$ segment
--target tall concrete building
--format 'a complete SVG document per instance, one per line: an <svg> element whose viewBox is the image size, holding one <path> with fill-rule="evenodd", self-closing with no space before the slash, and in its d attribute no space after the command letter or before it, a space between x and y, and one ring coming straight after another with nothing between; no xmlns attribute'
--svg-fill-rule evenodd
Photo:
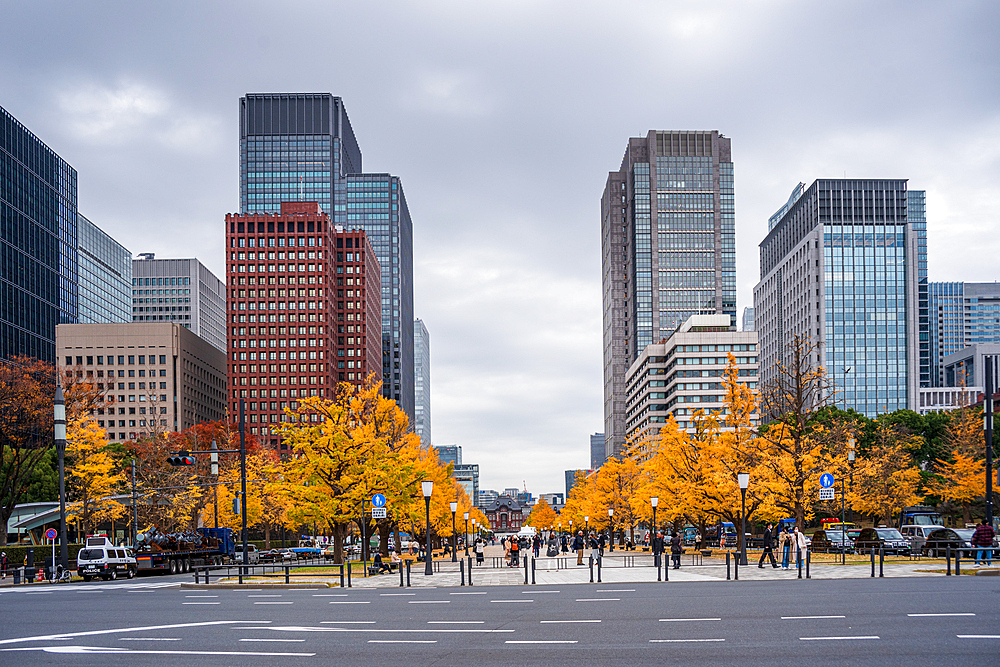
<svg viewBox="0 0 1000 667"><path fill-rule="evenodd" d="M73 168L8 112L0 106L0 257L0 359L16 356L28 356L54 363L56 356L56 324L78 322L78 248L77 173Z"/></svg>
<svg viewBox="0 0 1000 667"><path fill-rule="evenodd" d="M431 433L430 359L430 339L428 331L422 320L416 319L414 323L414 377L415 415L414 430L420 437L424 447L430 446L432 442Z"/></svg>
<svg viewBox="0 0 1000 667"><path fill-rule="evenodd" d="M441 462L446 465L450 463L457 465L462 465L462 450L461 446L453 445L445 445L443 446L434 446L434 449L438 455Z"/></svg>
<svg viewBox="0 0 1000 667"><path fill-rule="evenodd" d="M156 259L154 253L142 253L139 258L132 261L132 317L134 322L175 322L189 329L221 350L226 351L226 287L224 282L218 278L198 260L193 258L175 259Z"/></svg>
<svg viewBox="0 0 1000 667"><path fill-rule="evenodd" d="M605 449L608 457L622 452L625 444L625 372L646 346L668 336L692 314L729 314L734 329L736 321L735 227L733 168L730 139L715 131L649 131L645 137L630 138L620 169L609 174L602 198L602 262Z"/></svg>
<svg viewBox="0 0 1000 667"><path fill-rule="evenodd" d="M753 307L745 307L743 313L741 331L755 331L755 313Z"/></svg>
<svg viewBox="0 0 1000 667"><path fill-rule="evenodd" d="M590 451L591 469L597 469L601 467L607 459L605 448L605 433L595 433L590 436Z"/></svg>
<svg viewBox="0 0 1000 667"><path fill-rule="evenodd" d="M382 273L382 368L383 394L395 400L411 421L415 423L412 272L412 224L399 178L386 173L368 174L362 173L362 154L341 98L327 93L282 93L274 94L248 94L240 100L240 183L241 213L279 212L282 201L317 201L334 222L346 228L363 230L377 257Z"/></svg>
<svg viewBox="0 0 1000 667"><path fill-rule="evenodd" d="M79 323L126 323L133 321L132 272L132 257L130 251L83 216L78 214L77 234L79 291Z"/></svg>
<svg viewBox="0 0 1000 667"><path fill-rule="evenodd" d="M1000 343L1000 283L938 282L930 282L929 287L929 328L930 350L929 386L938 387L953 386L946 377L944 359L971 346L989 343Z"/></svg>
<svg viewBox="0 0 1000 667"><path fill-rule="evenodd" d="M810 186L797 185L787 203L771 218L769 233L760 245L760 281L753 292L762 384L766 386L776 378L778 364L785 361L791 339L798 334L815 346L813 368L824 367L838 402L870 417L903 408L916 409L924 354L929 355L927 315L926 228L923 191L908 191L906 179L819 179Z"/></svg>
<svg viewBox="0 0 1000 667"><path fill-rule="evenodd" d="M94 411L98 425L106 429L109 439L121 441L132 440L150 433L183 430L198 423L224 419L226 411L226 354L177 323L67 324L56 326L59 372L94 384L100 395Z"/></svg>
<svg viewBox="0 0 1000 667"><path fill-rule="evenodd" d="M226 267L229 290L227 311L230 393L230 415L237 415L239 399L246 400L248 432L272 447L284 447L272 430L285 417L285 408L295 408L300 397L332 397L337 383L363 384L373 370L381 368L380 275L378 262L362 231L347 231L333 223L316 202L285 202L277 214L226 215Z"/></svg>

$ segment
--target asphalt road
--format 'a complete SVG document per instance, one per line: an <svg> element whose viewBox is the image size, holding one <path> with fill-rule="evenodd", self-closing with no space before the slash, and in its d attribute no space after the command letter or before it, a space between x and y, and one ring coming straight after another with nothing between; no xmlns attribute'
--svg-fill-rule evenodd
<svg viewBox="0 0 1000 667"><path fill-rule="evenodd" d="M420 589L210 590L181 589L176 578L143 577L133 581L0 589L0 665L385 665L389 664L568 665L696 664L720 660L741 665L805 664L810 665L1000 665L1000 578L982 577L568 585Z"/></svg>

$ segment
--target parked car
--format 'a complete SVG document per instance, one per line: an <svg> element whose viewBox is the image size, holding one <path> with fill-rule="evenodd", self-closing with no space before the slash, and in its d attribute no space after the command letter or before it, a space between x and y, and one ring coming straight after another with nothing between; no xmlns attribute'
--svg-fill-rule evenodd
<svg viewBox="0 0 1000 667"><path fill-rule="evenodd" d="M881 527L877 528L863 528L855 542L855 549L860 553L868 553L873 548L877 550L882 549L884 554L909 555L911 551L910 544L897 529L893 528Z"/></svg>
<svg viewBox="0 0 1000 667"><path fill-rule="evenodd" d="M959 537L962 541L962 548L972 548L973 546L971 542L973 536L975 532L975 528L956 528L952 529ZM996 543L996 539L994 539L994 544Z"/></svg>
<svg viewBox="0 0 1000 667"><path fill-rule="evenodd" d="M814 552L827 553L852 553L854 550L854 543L844 531L826 529L828 530L818 530L813 533L812 538L811 550Z"/></svg>
<svg viewBox="0 0 1000 667"><path fill-rule="evenodd" d="M252 565L260 562L260 553L255 544L247 544L247 558L245 562ZM234 561L238 563L244 563L242 547L242 544L236 544L234 551Z"/></svg>
<svg viewBox="0 0 1000 667"><path fill-rule="evenodd" d="M933 525L912 524L902 526L900 532L910 543L912 553L922 553L927 536L934 531L945 527L940 525Z"/></svg>
<svg viewBox="0 0 1000 667"><path fill-rule="evenodd" d="M954 555L958 549L965 547L963 539L958 535L956 531L948 528L941 527L930 532L927 536L923 545L922 550L925 555L937 557L946 555L948 547L950 547Z"/></svg>

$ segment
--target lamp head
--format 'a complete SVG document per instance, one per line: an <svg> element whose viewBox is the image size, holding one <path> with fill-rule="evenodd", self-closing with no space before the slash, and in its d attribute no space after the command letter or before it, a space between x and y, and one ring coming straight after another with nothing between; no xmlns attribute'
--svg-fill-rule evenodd
<svg viewBox="0 0 1000 667"><path fill-rule="evenodd" d="M655 509L658 505L658 496L654 496L650 498L651 506Z"/></svg>
<svg viewBox="0 0 1000 667"><path fill-rule="evenodd" d="M585 522L589 522L589 515L585 515Z"/></svg>
<svg viewBox="0 0 1000 667"><path fill-rule="evenodd" d="M613 518L614 510L613 508L609 508L608 511L608 516Z"/></svg>
<svg viewBox="0 0 1000 667"><path fill-rule="evenodd" d="M430 498L432 494L433 490L433 480L425 480L421 482L423 494L424 498Z"/></svg>
<svg viewBox="0 0 1000 667"><path fill-rule="evenodd" d="M464 512L463 515L464 520L468 520L469 518L469 512Z"/></svg>
<svg viewBox="0 0 1000 667"><path fill-rule="evenodd" d="M451 511L453 514L457 512L458 504L458 503L454 501L450 503L450 507Z"/></svg>
<svg viewBox="0 0 1000 667"><path fill-rule="evenodd" d="M750 475L744 472L745 473L738 473L738 482L740 489L744 490L748 488Z"/></svg>

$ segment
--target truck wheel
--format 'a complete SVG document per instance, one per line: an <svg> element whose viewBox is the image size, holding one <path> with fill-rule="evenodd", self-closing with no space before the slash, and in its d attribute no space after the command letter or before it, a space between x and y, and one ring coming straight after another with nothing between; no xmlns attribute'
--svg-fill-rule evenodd
<svg viewBox="0 0 1000 667"><path fill-rule="evenodd" d="M176 560L172 559L169 562L169 571L171 575L178 574L178 564Z"/></svg>
<svg viewBox="0 0 1000 667"><path fill-rule="evenodd" d="M190 572L191 567L190 560L188 559L184 559L183 564L183 569L184 573L186 573Z"/></svg>

